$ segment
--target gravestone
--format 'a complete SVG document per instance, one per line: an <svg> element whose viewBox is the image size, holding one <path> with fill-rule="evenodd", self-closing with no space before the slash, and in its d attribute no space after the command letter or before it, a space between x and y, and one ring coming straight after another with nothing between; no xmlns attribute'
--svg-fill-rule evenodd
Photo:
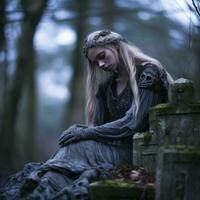
<svg viewBox="0 0 200 200"><path fill-rule="evenodd" d="M191 81L184 79L178 79L174 84L170 86L169 95L169 104L163 104L155 106L150 113L150 118L151 130L155 136L156 142L160 147L157 158L156 177L156 200L167 200L171 199L176 200L200 200L200 103L195 102L193 85Z"/></svg>
<svg viewBox="0 0 200 200"><path fill-rule="evenodd" d="M200 147L191 146L177 145L172 145L174 146L162 147L159 150L157 162L156 179L156 200L200 200Z"/></svg>
<svg viewBox="0 0 200 200"><path fill-rule="evenodd" d="M159 146L176 144L191 145L200 145L200 102L195 102L194 95L194 89L192 81L185 79L181 78L174 82L174 84L170 85L169 92L169 104L160 104L154 107L150 111L150 118L149 116L150 124L150 129L153 134L155 134L155 141Z"/></svg>
<svg viewBox="0 0 200 200"><path fill-rule="evenodd" d="M156 157L159 147L165 145L165 146L174 144L193 145L200 145L200 102L195 102L194 93L194 89L192 81L182 78L177 80L171 85L169 89L169 103L159 104L151 108L149 114L150 129L149 132L142 133L138 133L133 136L133 165L138 166L142 166L152 174L155 174L156 164Z"/></svg>
<svg viewBox="0 0 200 200"><path fill-rule="evenodd" d="M158 146L156 142L155 141L154 135L151 132L147 131L147 132L138 133L134 134L133 139L133 165L135 166L144 167L150 174L154 175L155 171L156 159L157 152L158 150Z"/></svg>

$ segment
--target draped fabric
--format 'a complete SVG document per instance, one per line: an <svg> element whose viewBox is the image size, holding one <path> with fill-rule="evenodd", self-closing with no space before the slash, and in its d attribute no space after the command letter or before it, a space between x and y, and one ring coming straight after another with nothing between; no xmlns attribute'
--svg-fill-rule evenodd
<svg viewBox="0 0 200 200"><path fill-rule="evenodd" d="M167 101L167 90L164 86L163 79L166 82L165 76L160 77L160 71L154 66L137 66L137 82L139 87L140 105L137 116L134 115L135 107L129 82L120 95L116 95L116 80L116 75L113 76L103 84L100 84L96 96L94 124L96 126L85 129L85 134L91 134L93 139L76 142L60 148L58 150L50 159L43 163L32 163L26 164L23 170L8 178L6 182L2 184L0 191L0 199L50 199L66 187L71 188L73 193L73 187L77 180L84 176L88 170L95 170L96 172L93 176L93 178L103 178L108 177L111 171L115 168L123 165L132 163L132 137L134 133L147 130L149 126L148 119L148 112L150 107L159 103ZM63 194L59 199L69 199L67 195Z"/></svg>

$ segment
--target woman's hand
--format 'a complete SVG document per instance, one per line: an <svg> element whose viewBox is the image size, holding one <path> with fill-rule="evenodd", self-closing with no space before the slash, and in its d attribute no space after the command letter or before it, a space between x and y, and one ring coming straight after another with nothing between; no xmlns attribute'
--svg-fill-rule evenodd
<svg viewBox="0 0 200 200"><path fill-rule="evenodd" d="M87 139L86 136L88 135L84 134L84 129L85 129L88 127L84 125L74 125L70 127L62 133L59 139L59 145L64 146L69 144L75 142L82 140Z"/></svg>

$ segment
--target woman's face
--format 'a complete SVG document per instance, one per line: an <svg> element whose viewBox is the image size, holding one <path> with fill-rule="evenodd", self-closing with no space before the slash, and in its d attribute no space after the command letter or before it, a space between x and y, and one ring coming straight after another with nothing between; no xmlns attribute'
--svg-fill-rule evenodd
<svg viewBox="0 0 200 200"><path fill-rule="evenodd" d="M92 65L104 70L107 71L117 72L117 69L119 65L118 53L116 49L115 48L101 47L93 47L88 50L88 59Z"/></svg>

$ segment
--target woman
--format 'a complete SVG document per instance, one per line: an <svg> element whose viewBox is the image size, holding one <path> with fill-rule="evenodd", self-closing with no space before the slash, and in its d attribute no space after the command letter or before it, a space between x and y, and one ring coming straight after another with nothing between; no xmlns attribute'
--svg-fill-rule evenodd
<svg viewBox="0 0 200 200"><path fill-rule="evenodd" d="M107 30L100 30L92 33L86 38L84 46L84 53L89 65L87 85L87 105L86 109L88 126L80 125L75 125L66 130L61 136L59 140L60 148L53 157L44 163L36 164L30 163L20 172L8 179L2 188L1 193L7 199L55 199L57 198L88 199L88 183L97 178L104 178L109 176L110 171L117 167L127 164L132 164L132 137L135 132L146 131L148 128L148 112L150 107L167 101L167 89L168 85L172 80L169 74L164 70L162 66L157 60L146 55L120 35L114 32ZM104 71L110 75L105 81L99 83L97 75L97 70Z"/></svg>

